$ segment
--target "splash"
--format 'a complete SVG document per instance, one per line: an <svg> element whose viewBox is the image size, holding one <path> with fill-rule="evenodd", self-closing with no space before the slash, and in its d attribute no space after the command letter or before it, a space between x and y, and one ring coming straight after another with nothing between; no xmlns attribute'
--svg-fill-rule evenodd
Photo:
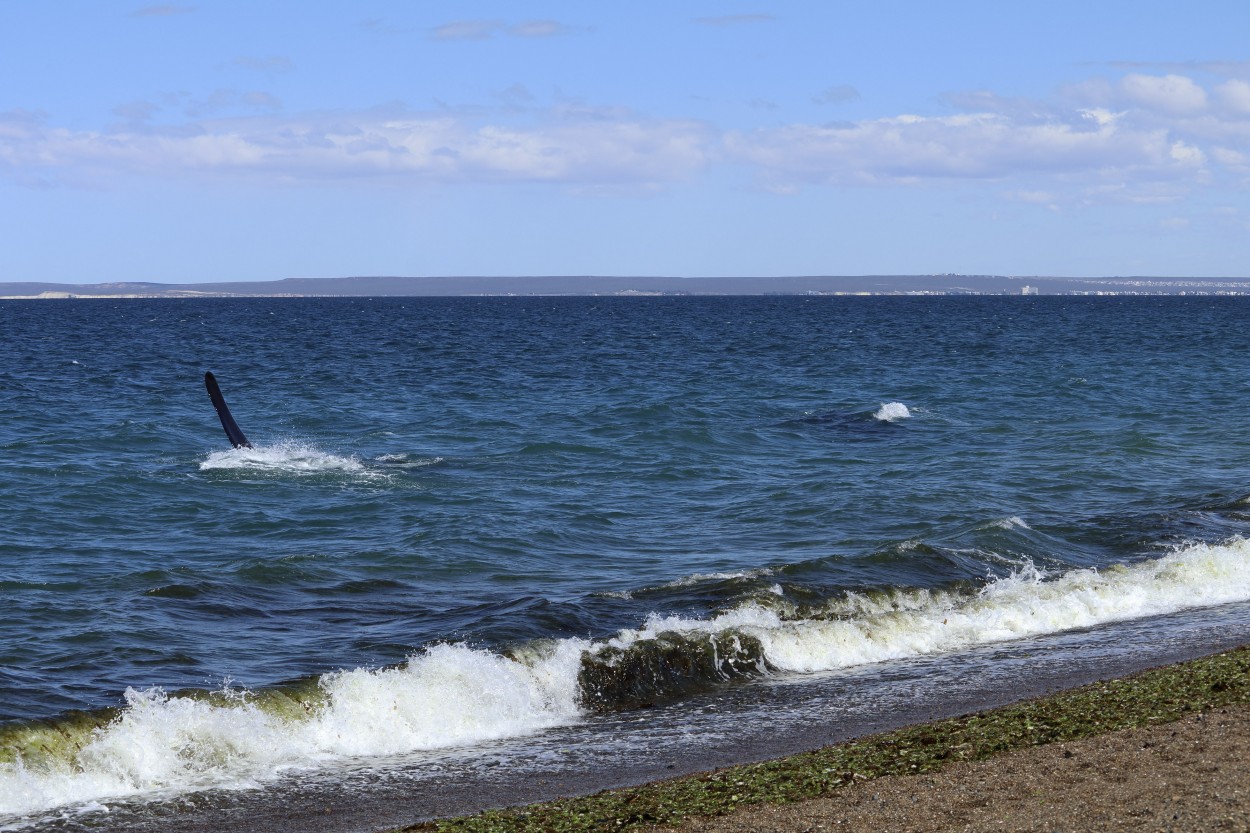
<svg viewBox="0 0 1250 833"><path fill-rule="evenodd" d="M244 447L212 452L200 465L200 470L243 470L257 472L292 474L310 474L344 472L349 473L360 473L365 471L365 467L356 457L344 457L327 453L302 443L288 442L269 446Z"/></svg>
<svg viewBox="0 0 1250 833"><path fill-rule="evenodd" d="M126 706L113 721L72 738L67 732L30 728L37 739L5 737L6 745L25 752L0 765L0 827L18 820L14 817L69 806L107 810L105 802L133 796L170 795L213 788L243 790L271 780L286 768L315 766L347 756L389 754L450 747L531 733L577 719L576 673L585 645L566 639L514 659L460 645L435 645L397 668L345 670L322 678L318 691L297 702L284 697L282 704L245 692L221 692L211 697L171 696L158 689L126 692ZM62 748L52 748L48 741L54 737Z"/></svg>
<svg viewBox="0 0 1250 833"><path fill-rule="evenodd" d="M911 417L911 413L905 404L898 402L890 402L888 403L882 403L878 410L873 415L875 419L887 422L893 422Z"/></svg>

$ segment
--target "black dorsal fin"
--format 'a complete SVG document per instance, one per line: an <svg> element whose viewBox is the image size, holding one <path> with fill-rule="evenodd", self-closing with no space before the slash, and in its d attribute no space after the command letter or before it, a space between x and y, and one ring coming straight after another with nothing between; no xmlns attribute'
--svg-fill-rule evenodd
<svg viewBox="0 0 1250 833"><path fill-rule="evenodd" d="M211 372L205 372L204 382L210 398L228 438L235 448L243 447L248 448L252 446L233 418L225 401L215 378Z"/></svg>

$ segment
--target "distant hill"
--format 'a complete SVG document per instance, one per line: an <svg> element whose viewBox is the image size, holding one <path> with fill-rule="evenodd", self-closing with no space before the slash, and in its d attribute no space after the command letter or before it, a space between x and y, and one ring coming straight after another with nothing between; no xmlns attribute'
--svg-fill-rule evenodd
<svg viewBox="0 0 1250 833"><path fill-rule="evenodd" d="M0 283L0 298L327 297L416 296L693 295L856 294L1250 294L1250 278L1072 278L942 274L925 275L736 277L548 276L489 277L484 276L295 278L272 281L247 281L187 284L140 282L73 284L30 282Z"/></svg>

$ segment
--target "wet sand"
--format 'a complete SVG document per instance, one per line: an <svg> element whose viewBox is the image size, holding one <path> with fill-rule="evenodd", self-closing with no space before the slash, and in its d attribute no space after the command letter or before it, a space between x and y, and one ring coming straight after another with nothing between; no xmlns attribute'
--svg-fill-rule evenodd
<svg viewBox="0 0 1250 833"><path fill-rule="evenodd" d="M761 763L748 764L580 797L417 824L405 829L492 833L608 830L653 833L811 833L836 830L881 833L923 831L1250 831L1250 645L1222 653L1107 680L992 710L911 726Z"/></svg>
<svg viewBox="0 0 1250 833"><path fill-rule="evenodd" d="M649 828L650 833L811 833L815 831L851 831L855 833L914 833L942 831L1250 831L1250 706L1231 706L1193 715L1172 723L1145 728L1126 729L1084 739L1014 751L973 763L955 763L933 774L883 777L843 787L829 796L781 806L763 805L740 809L723 817L690 819L681 825Z"/></svg>

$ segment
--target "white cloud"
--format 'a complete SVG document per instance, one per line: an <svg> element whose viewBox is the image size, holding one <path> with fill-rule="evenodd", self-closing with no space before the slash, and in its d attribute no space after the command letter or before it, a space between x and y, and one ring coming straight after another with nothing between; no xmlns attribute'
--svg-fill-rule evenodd
<svg viewBox="0 0 1250 833"><path fill-rule="evenodd" d="M1216 146L1211 149L1211 158L1218 163L1239 175L1250 175L1250 153L1222 146Z"/></svg>
<svg viewBox="0 0 1250 833"><path fill-rule="evenodd" d="M1131 101L1144 107L1173 116L1185 116L1200 113L1207 108L1207 95L1204 89L1188 77L1178 75L1154 76L1131 74L1122 79L1120 85L1122 93Z"/></svg>
<svg viewBox="0 0 1250 833"><path fill-rule="evenodd" d="M674 182L692 175L707 164L715 138L701 122L679 121L565 119L533 126L475 125L452 116L381 116L373 114L306 119L243 118L203 122L167 130L137 128L133 125L111 131L80 132L46 126L42 121L18 114L0 115L0 173L39 172L43 179L97 177L134 173L153 176L234 175L289 181L340 180L345 177L448 182L530 181L575 185L623 183L638 185Z"/></svg>
<svg viewBox="0 0 1250 833"><path fill-rule="evenodd" d="M1173 160L1183 165L1194 167L1199 167L1205 162L1206 158L1204 153L1199 149L1193 145L1189 145L1182 141L1176 141L1171 144L1170 154Z"/></svg>
<svg viewBox="0 0 1250 833"><path fill-rule="evenodd" d="M894 116L835 125L793 124L775 128L727 134L728 156L755 169L763 186L914 184L947 180L1002 179L1028 185L1000 192L1009 199L1027 199L1031 192L1056 196L1054 202L1104 200L1150 203L1178 201L1192 188L1227 184L1219 178L1230 173L1245 176L1250 147L1250 83L1234 79L1206 88L1181 75L1150 76L1134 73L1114 83L1098 78L1062 89L1057 99L1047 102L1001 96L989 91L943 96L947 105L970 110L958 115Z"/></svg>
<svg viewBox="0 0 1250 833"><path fill-rule="evenodd" d="M729 134L726 141L731 155L764 171L769 178L813 184L864 184L913 182L930 179L999 178L1022 174L1067 174L1143 168L1158 169L1193 164L1187 146L1176 150L1163 129L1123 130L1112 121L1090 125L1086 119L1073 124L1049 122L1020 123L998 115L985 113L942 117L901 116L857 122L846 126L791 125L779 128Z"/></svg>
<svg viewBox="0 0 1250 833"><path fill-rule="evenodd" d="M1225 82L1216 88L1216 92L1225 108L1235 113L1243 115L1250 115L1250 82L1236 79Z"/></svg>
<svg viewBox="0 0 1250 833"><path fill-rule="evenodd" d="M1105 127L1113 125L1125 113L1114 113L1102 108L1094 108L1079 111L1080 115L1085 118L1091 120L1100 126Z"/></svg>
<svg viewBox="0 0 1250 833"><path fill-rule="evenodd" d="M811 186L906 186L926 183L992 181L1003 198L1051 206L1083 202L1159 203L1177 201L1197 187L1243 187L1250 172L1250 106L1250 83L1229 80L1205 90L1186 77L1134 75L1114 84L1082 86L1098 91L1097 101L1065 91L1055 101L1037 102L983 92L946 98L947 105L979 105L983 110L943 115L898 115L838 123L793 123L750 130L722 130L693 119L643 117L625 109L567 104L544 110L535 106L535 96L521 83L493 93L495 107L424 114L382 110L284 116L281 102L268 93L219 90L197 100L181 93L151 104L139 100L114 109L124 123L92 132L55 126L44 113L0 113L0 175L18 182L94 184L130 174L157 176L226 175L273 181L472 182L547 182L576 190L652 188L687 179L718 163L751 173L760 187L786 194ZM454 37L470 37L474 31L509 35L511 24L478 21L458 24ZM854 88L834 87L825 98L846 100ZM776 104L759 98L751 106L776 112ZM178 110L186 120L171 125Z"/></svg>
<svg viewBox="0 0 1250 833"><path fill-rule="evenodd" d="M1156 206L1181 202L1185 196L1184 191L1173 184L1149 180L1141 182L1129 182L1126 178L1085 188L1080 193L1081 201L1085 204L1123 204Z"/></svg>

